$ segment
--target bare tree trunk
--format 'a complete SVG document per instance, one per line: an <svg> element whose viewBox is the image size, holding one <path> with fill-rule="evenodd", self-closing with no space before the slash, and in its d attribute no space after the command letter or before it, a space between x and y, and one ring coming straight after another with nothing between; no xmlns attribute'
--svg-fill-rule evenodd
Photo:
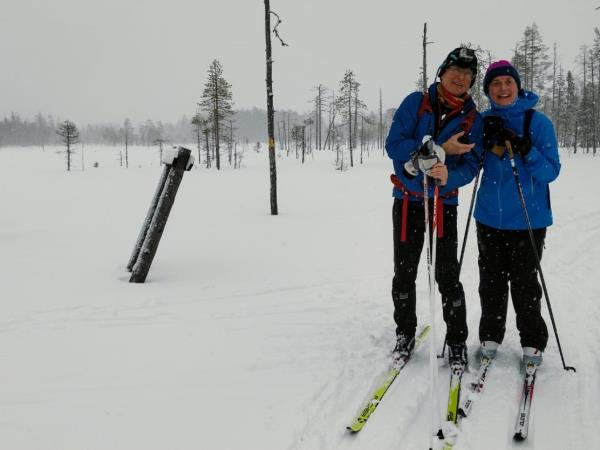
<svg viewBox="0 0 600 450"><path fill-rule="evenodd" d="M532 28L531 39L531 51L530 66L531 64L530 71L529 90L533 91L534 81L534 35L533 30Z"/></svg>
<svg viewBox="0 0 600 450"><path fill-rule="evenodd" d="M321 87L320 83L317 88L317 95L315 99L315 147L318 149L320 145L319 140L319 127L320 105L320 97L321 93L320 91Z"/></svg>
<svg viewBox="0 0 600 450"><path fill-rule="evenodd" d="M285 118L282 123L283 123L283 146L286 151L286 156L290 157L289 156L289 148L287 144L287 139L288 133Z"/></svg>
<svg viewBox="0 0 600 450"><path fill-rule="evenodd" d="M360 164L363 164L363 160L364 140L364 117L361 117L361 129L360 148Z"/></svg>
<svg viewBox="0 0 600 450"><path fill-rule="evenodd" d="M600 100L600 73L599 74L598 79L598 88L596 94L595 93L597 99L598 97ZM598 116L599 111L597 111L596 114L596 116L594 116L594 124L596 124L597 124L598 120L597 114ZM599 69L599 73L600 72L600 67L600 66L597 66ZM597 125L593 125L595 126ZM599 61L600 63L600 60Z"/></svg>
<svg viewBox="0 0 600 450"><path fill-rule="evenodd" d="M305 161L305 153L306 149L305 140L305 128L303 125L302 129L301 146L302 153L302 157L301 161L303 165Z"/></svg>
<svg viewBox="0 0 600 450"><path fill-rule="evenodd" d="M578 121L576 118L575 122L574 137L574 148L573 152L575 155L577 151L578 141Z"/></svg>
<svg viewBox="0 0 600 450"><path fill-rule="evenodd" d="M552 109L551 107L552 114L552 118L555 122L555 125L557 125L556 118L556 113L555 106L556 104L555 99L556 93L555 95L556 87L556 43L554 43L554 48L553 69L552 94Z"/></svg>
<svg viewBox="0 0 600 450"><path fill-rule="evenodd" d="M326 148L329 142L329 148L331 151L332 147L332 144L333 138L330 139L330 136L332 136L332 131L334 124L336 112L334 108L334 106L332 106L333 112L330 113L330 121L324 145Z"/></svg>
<svg viewBox="0 0 600 450"><path fill-rule="evenodd" d="M350 84L348 96L348 130L349 136L348 140L350 155L350 166L353 167L353 149L352 144L353 140L352 131L352 80L350 80Z"/></svg>
<svg viewBox="0 0 600 450"><path fill-rule="evenodd" d="M291 147L290 142L290 136L291 132L290 121L289 113L287 113L287 127L286 142L286 146L288 154L289 157L289 152Z"/></svg>
<svg viewBox="0 0 600 450"><path fill-rule="evenodd" d="M198 157L198 164L200 164L201 160L201 138L200 133L201 135L200 126L201 125L198 125L196 130L197 134L197 139Z"/></svg>
<svg viewBox="0 0 600 450"><path fill-rule="evenodd" d="M423 33L422 40L423 51L422 74L422 86L423 92L427 92L428 83L427 76L427 54L426 50L427 44L427 23L424 23Z"/></svg>
<svg viewBox="0 0 600 450"><path fill-rule="evenodd" d="M280 144L280 150L284 151L284 144L283 135L285 128L285 122L281 122L282 125L283 123L283 128L280 124L278 127L278 136Z"/></svg>
<svg viewBox="0 0 600 450"><path fill-rule="evenodd" d="M353 127L354 143L353 148L357 148L358 130L358 88L355 84L354 91L355 91L354 96L355 94L354 101L354 129Z"/></svg>
<svg viewBox="0 0 600 450"><path fill-rule="evenodd" d="M238 162L237 145L237 141L234 145L234 151L233 149L234 157L234 169L238 168Z"/></svg>
<svg viewBox="0 0 600 450"><path fill-rule="evenodd" d="M595 100L594 77L594 60L592 56L591 61L591 89L592 97L591 101L592 109L591 123L592 133L592 144L593 154L595 157L596 151L596 119L595 121L596 115Z"/></svg>
<svg viewBox="0 0 600 450"><path fill-rule="evenodd" d="M128 167L128 131L126 127L125 129L125 163L127 169Z"/></svg>
<svg viewBox="0 0 600 450"><path fill-rule="evenodd" d="M335 105L335 90L332 90L332 98L330 108L329 121L330 125L329 125L326 139L325 146L327 146L327 138L332 130L333 125L334 127L336 113L337 113ZM333 136L329 141L329 150L333 150Z"/></svg>
<svg viewBox="0 0 600 450"><path fill-rule="evenodd" d="M378 134L378 148L383 148L383 129L382 108L382 91L380 87L379 100L379 113Z"/></svg>
<svg viewBox="0 0 600 450"><path fill-rule="evenodd" d="M278 213L276 181L277 183L275 146L273 125L274 113L272 83L272 65L271 44L270 7L270 0L264 0L265 10L265 27L266 49L266 74L268 129L268 145L270 169L270 197L271 215L277 215Z"/></svg>
<svg viewBox="0 0 600 450"><path fill-rule="evenodd" d="M557 91L557 103L558 107L556 109L556 134L558 139L560 140L560 132L562 128L561 117L562 94L562 90L560 85L559 84ZM562 72L562 66L559 66L559 75L561 79L563 79ZM564 140L562 144L564 145Z"/></svg>
<svg viewBox="0 0 600 450"><path fill-rule="evenodd" d="M215 146L214 148L216 160L216 166L217 170L220 170L220 126L219 122L218 91L218 80L215 80L215 86L213 112L214 136Z"/></svg>
<svg viewBox="0 0 600 450"><path fill-rule="evenodd" d="M230 166L231 164L232 160L232 156L233 136L233 123L230 119L229 121L230 127L230 133L228 147L228 160Z"/></svg>
<svg viewBox="0 0 600 450"><path fill-rule="evenodd" d="M208 129L204 131L205 136L206 150L206 168L210 168L211 166L210 146L209 137L209 131Z"/></svg>
<svg viewBox="0 0 600 450"><path fill-rule="evenodd" d="M583 57L583 97L582 102L586 110L588 106L587 95L587 63L586 56L587 50L584 46ZM589 127L585 120L583 126L584 127L585 135L584 137L586 146L586 153L589 153L589 141L588 137L589 131Z"/></svg>
<svg viewBox="0 0 600 450"><path fill-rule="evenodd" d="M321 150L322 148L322 114L323 106L322 87L323 86L319 85L319 97L318 104L319 102L318 117L318 149Z"/></svg>

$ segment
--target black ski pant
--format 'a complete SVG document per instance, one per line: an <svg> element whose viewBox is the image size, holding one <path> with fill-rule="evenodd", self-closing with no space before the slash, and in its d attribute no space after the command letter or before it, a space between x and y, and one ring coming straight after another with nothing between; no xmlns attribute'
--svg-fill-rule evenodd
<svg viewBox="0 0 600 450"><path fill-rule="evenodd" d="M402 212L402 200L394 199L393 211L394 275L392 286L392 297L394 305L394 318L396 325L396 334L415 335L417 325L415 284L418 266L424 242L425 227L424 218L424 210L422 202L409 202L406 220L406 242L401 242ZM457 207L452 205L443 205L443 237L437 239L437 247L435 277L442 298L443 316L447 326L446 338L450 344L465 342L468 334L465 299L463 288L459 280L459 268L457 258ZM433 217L432 200L429 204L430 219Z"/></svg>
<svg viewBox="0 0 600 450"><path fill-rule="evenodd" d="M479 329L479 337L481 341L489 340L502 343L505 332L509 287L516 316L516 324L520 334L520 342L523 347L534 347L544 351L548 338L548 330L541 313L541 302L542 290L538 279L537 266L528 230L500 230L477 222L477 232L479 253L478 257L480 277L479 291L482 311ZM546 228L532 230L538 254L541 260L546 232Z"/></svg>

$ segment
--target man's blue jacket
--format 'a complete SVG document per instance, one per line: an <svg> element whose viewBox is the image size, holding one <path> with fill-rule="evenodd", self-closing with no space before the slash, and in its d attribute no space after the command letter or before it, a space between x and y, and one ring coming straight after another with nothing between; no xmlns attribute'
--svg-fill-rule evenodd
<svg viewBox="0 0 600 450"><path fill-rule="evenodd" d="M386 142L386 149L388 156L392 159L396 176L410 193L421 193L421 196L411 195L409 201L422 201L423 185L423 175L420 171L412 180L403 173L404 164L410 159L411 154L421 146L424 136L432 136L436 144L441 145L447 141L453 135L461 131L469 115L475 114L473 124L468 136L470 142L475 142L481 133L481 116L476 111L475 103L469 98L458 115L445 123L442 129L435 130L435 117L431 111L422 111L421 104L425 95L421 92L414 92L406 97L395 113ZM443 196L470 182L474 176L473 167L461 168L463 156L453 156L447 155L444 163L448 166L449 174L447 184L440 188L439 195ZM434 109L437 99L437 81L428 88L429 100ZM454 205L458 204L458 196L453 196L445 200L445 204ZM404 194L395 187L393 193L394 197L402 199ZM433 195L433 183L430 183L430 199Z"/></svg>

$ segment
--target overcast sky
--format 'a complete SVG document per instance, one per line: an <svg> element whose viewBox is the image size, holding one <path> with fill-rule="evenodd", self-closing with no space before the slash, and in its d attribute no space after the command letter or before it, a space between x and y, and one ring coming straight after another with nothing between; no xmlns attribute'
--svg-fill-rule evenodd
<svg viewBox="0 0 600 450"><path fill-rule="evenodd" d="M39 111L83 124L90 122L121 122L127 116L137 123L146 119L176 121L184 114L192 116L205 82L207 69L213 58L222 62L225 77L232 85L235 108L265 107L264 4L261 0L0 0L0 119L14 110L25 118L31 118ZM273 41L276 109L310 110L311 87L320 83L336 89L346 69L352 69L361 83L361 93L370 110L377 109L379 88L383 89L384 107L395 107L415 86L421 61L421 35L424 21L428 23L430 41L428 71L431 77L448 52L462 42L471 42L491 51L494 58L508 58L526 26L535 21L546 44L551 48L556 40L561 63L568 68L575 68L575 58L582 45L593 42L594 27L600 25L600 0L512 0L492 1L460 0L448 1L400 0L271 0L271 8L281 16L280 35L290 46L283 48Z"/></svg>

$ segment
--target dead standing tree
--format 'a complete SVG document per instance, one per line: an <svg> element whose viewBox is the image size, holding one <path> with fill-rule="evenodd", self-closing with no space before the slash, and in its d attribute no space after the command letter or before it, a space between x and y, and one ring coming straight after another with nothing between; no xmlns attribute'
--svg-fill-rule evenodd
<svg viewBox="0 0 600 450"><path fill-rule="evenodd" d="M129 143L133 130L133 128L130 119L126 118L124 121L123 130L124 139L125 143L125 167L128 168L128 149Z"/></svg>
<svg viewBox="0 0 600 450"><path fill-rule="evenodd" d="M315 102L315 147L320 150L322 149L322 114L325 106L324 104L324 100L326 89L323 85L319 84L315 89L317 93L314 100Z"/></svg>
<svg viewBox="0 0 600 450"><path fill-rule="evenodd" d="M195 135L197 141L198 159L198 165L201 161L201 137L204 124L204 119L200 113L196 112L191 121L193 127L193 131Z"/></svg>
<svg viewBox="0 0 600 450"><path fill-rule="evenodd" d="M422 40L423 51L422 74L422 88L423 92L427 92L428 87L427 72L427 45L434 43L427 41L427 23L424 23L423 33Z"/></svg>
<svg viewBox="0 0 600 450"><path fill-rule="evenodd" d="M277 182L276 169L276 162L274 132L274 111L273 100L272 77L272 62L271 39L270 35L271 31L270 16L272 14L276 17L277 22L273 30L273 32L280 42L282 46L288 46L280 37L278 33L277 28L282 21L276 13L270 10L270 0L264 0L265 12L265 28L266 50L266 78L267 100L268 141L270 171L270 193L271 215L278 215L276 180Z"/></svg>

